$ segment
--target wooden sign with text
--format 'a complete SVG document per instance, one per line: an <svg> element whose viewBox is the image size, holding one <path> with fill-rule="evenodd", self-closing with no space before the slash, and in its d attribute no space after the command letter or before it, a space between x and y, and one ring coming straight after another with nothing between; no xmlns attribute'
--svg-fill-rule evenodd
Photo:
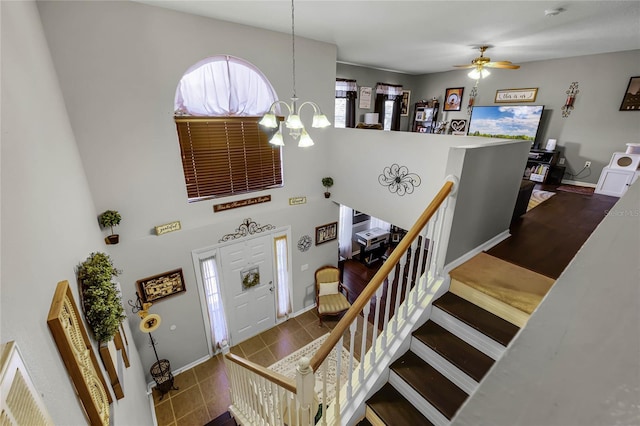
<svg viewBox="0 0 640 426"><path fill-rule="evenodd" d="M156 235L162 235L171 232L176 231L181 229L181 225L180 221L175 221L167 224L161 225L155 227Z"/></svg>
<svg viewBox="0 0 640 426"><path fill-rule="evenodd" d="M271 201L271 195L265 195L267 196L256 197L248 199L235 201L221 204L214 205L213 208L214 212L226 211L227 210L263 203Z"/></svg>

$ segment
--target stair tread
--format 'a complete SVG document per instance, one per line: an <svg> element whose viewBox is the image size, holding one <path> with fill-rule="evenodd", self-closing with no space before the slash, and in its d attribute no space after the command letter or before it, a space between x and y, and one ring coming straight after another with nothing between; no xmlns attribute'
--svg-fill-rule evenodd
<svg viewBox="0 0 640 426"><path fill-rule="evenodd" d="M468 396L465 392L417 355L409 350L391 365L391 369L406 382L434 407L443 414L446 418L451 419Z"/></svg>
<svg viewBox="0 0 640 426"><path fill-rule="evenodd" d="M448 331L434 322L430 320L413 333L414 337L423 343L464 372L476 381L479 382L495 362L493 359L458 337Z"/></svg>
<svg viewBox="0 0 640 426"><path fill-rule="evenodd" d="M419 425L430 426L434 425L425 417L408 401L390 384L387 383L367 401L367 405L386 425L401 426L415 426Z"/></svg>
<svg viewBox="0 0 640 426"><path fill-rule="evenodd" d="M449 291L432 303L434 306L448 313L468 325L496 341L506 347L520 329L517 326L477 306L450 292Z"/></svg>
<svg viewBox="0 0 640 426"><path fill-rule="evenodd" d="M450 273L451 278L490 296L504 303L529 314L533 312L555 282L556 280L498 258L483 252L475 256L461 265L453 269Z"/></svg>

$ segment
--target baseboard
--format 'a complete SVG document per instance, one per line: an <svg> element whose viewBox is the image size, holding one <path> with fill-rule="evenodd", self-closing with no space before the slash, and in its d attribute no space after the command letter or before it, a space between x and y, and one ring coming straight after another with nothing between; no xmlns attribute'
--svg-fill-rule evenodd
<svg viewBox="0 0 640 426"><path fill-rule="evenodd" d="M464 263L476 255L484 251L486 251L508 238L511 235L508 229L498 234L484 243L471 250L453 261L444 266L444 273L448 275L451 270L460 265Z"/></svg>
<svg viewBox="0 0 640 426"><path fill-rule="evenodd" d="M577 181L570 180L566 180L562 179L561 184L565 184L570 185L585 187L596 188L597 184L590 183Z"/></svg>

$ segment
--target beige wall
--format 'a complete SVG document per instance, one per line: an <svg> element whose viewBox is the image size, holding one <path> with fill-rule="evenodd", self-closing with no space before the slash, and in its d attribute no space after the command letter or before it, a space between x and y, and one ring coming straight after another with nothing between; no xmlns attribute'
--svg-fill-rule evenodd
<svg viewBox="0 0 640 426"><path fill-rule="evenodd" d="M0 318L2 342L14 340L18 343L34 383L55 423L59 425L78 425L87 424L81 406L47 324L47 316L58 281L69 280L76 303L81 306L75 276L75 267L93 251L108 251L102 242L92 197L35 5L31 2L1 2L2 77L1 226L1 249L2 253ZM135 345L129 345L131 365L122 376L125 398L113 403L113 423L120 425L147 425L151 423L144 373ZM93 341L93 349L97 356L97 346Z"/></svg>

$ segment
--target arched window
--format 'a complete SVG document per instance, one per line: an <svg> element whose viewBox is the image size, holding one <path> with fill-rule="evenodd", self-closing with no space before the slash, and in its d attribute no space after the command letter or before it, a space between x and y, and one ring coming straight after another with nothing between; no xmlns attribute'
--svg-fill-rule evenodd
<svg viewBox="0 0 640 426"><path fill-rule="evenodd" d="M282 186L281 148L267 143L270 136L257 123L277 98L274 89L259 69L242 59L226 55L220 55L200 61L188 69L179 82L175 97L175 120L180 144L183 167L189 202L267 189Z"/></svg>

